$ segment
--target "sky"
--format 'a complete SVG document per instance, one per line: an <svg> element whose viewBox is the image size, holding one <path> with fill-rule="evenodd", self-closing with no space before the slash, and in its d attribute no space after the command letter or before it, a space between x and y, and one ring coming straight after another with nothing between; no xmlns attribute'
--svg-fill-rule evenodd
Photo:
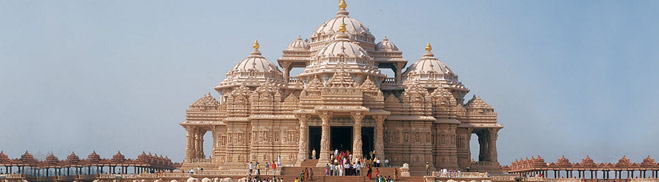
<svg viewBox="0 0 659 182"><path fill-rule="evenodd" d="M185 111L189 105L208 92L218 96L213 87L220 83L231 67L250 53L253 40L259 40L262 54L273 63L281 56L281 51L299 35L307 39L324 21L336 16L337 4L335 0L323 1L292 0L288 1L179 1L157 0L129 1L33 1L0 1L0 149L14 159L26 151L44 154L52 152L62 159L72 151L84 158L94 150L106 159L118 151L133 159L143 151L165 155L177 162L184 158L186 132L178 123L185 120ZM471 91L466 98L476 94L496 109L499 123L505 126L498 134L498 154L501 164L509 164L516 159L540 155L550 163L563 155L577 163L588 154L596 162L617 162L624 154L635 163L650 155L659 158L659 71L659 1L577 1L563 0L439 1L347 0L350 16L363 22L379 42L385 36L397 45L410 65L421 58L426 42L432 43L434 54L451 68ZM211 147L207 134L206 149Z"/></svg>

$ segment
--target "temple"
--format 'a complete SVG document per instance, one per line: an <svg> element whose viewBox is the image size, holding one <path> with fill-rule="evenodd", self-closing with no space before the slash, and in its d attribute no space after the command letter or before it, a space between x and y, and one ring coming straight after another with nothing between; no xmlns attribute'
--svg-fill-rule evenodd
<svg viewBox="0 0 659 182"><path fill-rule="evenodd" d="M341 0L337 15L319 25L307 40L299 37L289 44L275 64L261 55L259 42L255 41L251 53L234 66L214 89L220 95L217 99L209 93L190 105L186 113L186 121L179 123L187 132L186 154L182 170L200 167L208 169L244 168L249 161L280 161L285 166L299 167L305 164L321 167L330 162L330 156L335 150L351 152L353 159L387 158L392 166L402 166L406 162L412 171L424 171L427 162L434 169L456 169L500 173L496 145L498 132L503 126L497 123L497 112L477 95L465 102L464 96L470 91L458 80L458 76L443 62L436 58L429 42L425 47L426 52L410 66L396 45L385 36L376 44L376 38L364 24L350 16L345 2ZM473 136L478 137L479 153L477 160L471 160L470 142ZM206 133L212 135L213 146L203 146ZM297 75L290 75L293 68L304 69ZM390 70L394 73L393 78L383 74L383 70ZM212 147L212 152L205 155L203 147Z"/></svg>

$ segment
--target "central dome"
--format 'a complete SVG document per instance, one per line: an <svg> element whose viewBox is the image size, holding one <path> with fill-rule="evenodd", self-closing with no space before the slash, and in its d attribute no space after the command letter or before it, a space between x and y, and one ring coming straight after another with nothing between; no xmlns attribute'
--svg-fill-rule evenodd
<svg viewBox="0 0 659 182"><path fill-rule="evenodd" d="M375 65L374 59L359 45L349 39L349 35L346 34L347 26L342 23L339 26L338 32L331 42L318 51L314 57L310 61L303 72L300 76L311 78L310 76L319 74L332 73L341 70L346 69L347 72L353 73L357 73L361 75L368 75L374 78L383 78L384 76Z"/></svg>
<svg viewBox="0 0 659 182"><path fill-rule="evenodd" d="M325 46L321 42L331 41L339 31L341 24L345 24L345 33L349 35L350 39L356 40L356 41L370 44L374 45L375 37L372 35L367 27L359 21L348 16L349 12L345 10L346 6L345 2L341 1L339 5L339 10L336 16L326 21L320 26L315 31L310 38L312 45L312 52Z"/></svg>

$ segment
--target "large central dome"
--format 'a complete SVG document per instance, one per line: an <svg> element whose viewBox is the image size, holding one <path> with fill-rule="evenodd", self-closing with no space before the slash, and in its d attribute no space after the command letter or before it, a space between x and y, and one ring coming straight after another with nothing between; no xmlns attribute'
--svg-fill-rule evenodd
<svg viewBox="0 0 659 182"><path fill-rule="evenodd" d="M310 37L311 41L311 50L316 51L324 47L327 42L334 38L336 34L339 30L341 24L345 24L345 33L349 35L351 40L352 39L364 44L369 44L373 46L368 46L362 45L366 50L371 51L374 49L374 45L375 37L372 35L367 27L359 21L348 16L349 12L345 10L346 6L345 2L341 1L339 5L339 10L336 16L326 21L320 26L316 30Z"/></svg>

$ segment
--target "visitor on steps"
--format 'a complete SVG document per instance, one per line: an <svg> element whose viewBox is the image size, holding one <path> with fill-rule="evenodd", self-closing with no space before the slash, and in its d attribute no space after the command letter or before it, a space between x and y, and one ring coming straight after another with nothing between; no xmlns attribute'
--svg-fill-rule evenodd
<svg viewBox="0 0 659 182"><path fill-rule="evenodd" d="M268 174L269 169L268 168L270 165L268 161L266 161L266 163L264 167L265 169L265 175L269 175Z"/></svg>
<svg viewBox="0 0 659 182"><path fill-rule="evenodd" d="M251 176L253 173L252 174L253 170L253 163L250 161L248 165L249 167L249 175Z"/></svg>
<svg viewBox="0 0 659 182"><path fill-rule="evenodd" d="M329 168L329 164L326 164L325 169L325 176L328 176L329 174L330 169Z"/></svg>
<svg viewBox="0 0 659 182"><path fill-rule="evenodd" d="M430 176L430 167L429 162L426 162L426 167L425 165L426 171L426 176Z"/></svg>
<svg viewBox="0 0 659 182"><path fill-rule="evenodd" d="M356 173L357 176L360 176L361 173L360 172L361 165L359 161L357 161L355 165Z"/></svg>
<svg viewBox="0 0 659 182"><path fill-rule="evenodd" d="M276 165L275 161L272 161L271 167L273 171L273 176L276 175L276 169L277 165Z"/></svg>

